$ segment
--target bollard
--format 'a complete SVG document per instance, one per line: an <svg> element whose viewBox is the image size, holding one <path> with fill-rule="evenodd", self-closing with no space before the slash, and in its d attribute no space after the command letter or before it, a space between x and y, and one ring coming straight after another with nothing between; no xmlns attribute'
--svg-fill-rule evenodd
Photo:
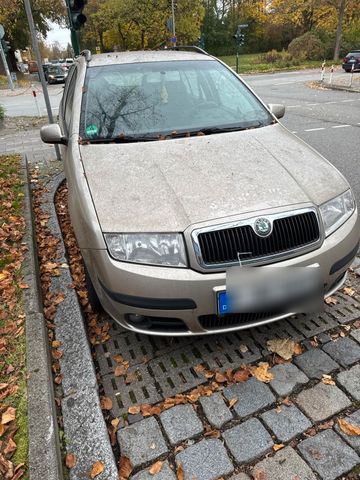
<svg viewBox="0 0 360 480"><path fill-rule="evenodd" d="M353 78L355 67L355 63L353 63L352 66L350 80L349 86L352 87Z"/></svg>
<svg viewBox="0 0 360 480"><path fill-rule="evenodd" d="M321 79L320 79L322 83L324 80L325 74L325 70L326 62L324 59L324 62L322 64L321 75Z"/></svg>
<svg viewBox="0 0 360 480"><path fill-rule="evenodd" d="M38 113L38 116L41 117L41 113L39 104L37 98L36 91L34 90L32 90L32 95L34 99L37 109Z"/></svg>
<svg viewBox="0 0 360 480"><path fill-rule="evenodd" d="M333 76L334 70L334 65L332 65L331 68L330 74L330 78L329 81L331 85L332 83Z"/></svg>

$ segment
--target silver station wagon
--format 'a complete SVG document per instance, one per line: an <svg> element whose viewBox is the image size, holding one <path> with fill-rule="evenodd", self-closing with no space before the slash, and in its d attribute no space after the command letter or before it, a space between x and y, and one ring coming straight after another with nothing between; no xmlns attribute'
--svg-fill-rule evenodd
<svg viewBox="0 0 360 480"><path fill-rule="evenodd" d="M59 124L43 126L40 134L44 142L61 144L64 166L68 185L70 215L86 267L90 297L94 306L98 301L119 324L133 331L159 335L197 335L241 329L274 321L296 313L318 310L324 304L323 299L341 287L359 245L360 226L354 197L347 181L330 163L279 123L285 111L282 105L265 105L237 74L219 60L197 48L158 50L91 55L87 50L76 59L69 72L59 113Z"/></svg>

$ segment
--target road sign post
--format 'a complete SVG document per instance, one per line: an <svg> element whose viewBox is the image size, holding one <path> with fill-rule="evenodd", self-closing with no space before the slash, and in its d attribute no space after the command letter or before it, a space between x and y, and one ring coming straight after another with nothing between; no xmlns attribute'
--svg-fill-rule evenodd
<svg viewBox="0 0 360 480"><path fill-rule="evenodd" d="M51 106L48 93L47 86L44 73L42 66L42 60L39 48L37 36L30 3L30 0L24 0L24 3L28 21L32 42L33 51L34 51L38 67L38 70L41 83L48 116L49 123L54 123ZM58 145L54 145L55 150L57 159L61 160L60 150Z"/></svg>
<svg viewBox="0 0 360 480"><path fill-rule="evenodd" d="M12 91L14 90L14 86L8 66L5 53L3 47L3 39L5 35L5 31L3 26L1 24L0 26L0 54L5 71L7 78L9 87Z"/></svg>

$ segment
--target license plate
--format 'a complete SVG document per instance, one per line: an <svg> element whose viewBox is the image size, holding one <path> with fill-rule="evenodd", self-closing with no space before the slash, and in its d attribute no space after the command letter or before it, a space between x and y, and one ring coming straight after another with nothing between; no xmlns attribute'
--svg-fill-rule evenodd
<svg viewBox="0 0 360 480"><path fill-rule="evenodd" d="M350 58L349 63L354 63L357 61L355 59L351 59Z"/></svg>
<svg viewBox="0 0 360 480"><path fill-rule="evenodd" d="M228 301L226 291L219 291L221 292L217 292L217 296L218 314L220 316L222 316L226 314L231 313L230 310L228 303Z"/></svg>

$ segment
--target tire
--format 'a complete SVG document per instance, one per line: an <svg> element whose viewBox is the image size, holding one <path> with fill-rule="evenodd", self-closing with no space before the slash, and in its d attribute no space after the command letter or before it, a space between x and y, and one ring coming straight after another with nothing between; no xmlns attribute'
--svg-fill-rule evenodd
<svg viewBox="0 0 360 480"><path fill-rule="evenodd" d="M102 311L103 311L103 309L95 289L86 266L84 264L85 277L85 281L88 292L88 299L93 311L93 312L98 313Z"/></svg>
<svg viewBox="0 0 360 480"><path fill-rule="evenodd" d="M346 74L347 73L351 73L351 69L345 69Z"/></svg>

